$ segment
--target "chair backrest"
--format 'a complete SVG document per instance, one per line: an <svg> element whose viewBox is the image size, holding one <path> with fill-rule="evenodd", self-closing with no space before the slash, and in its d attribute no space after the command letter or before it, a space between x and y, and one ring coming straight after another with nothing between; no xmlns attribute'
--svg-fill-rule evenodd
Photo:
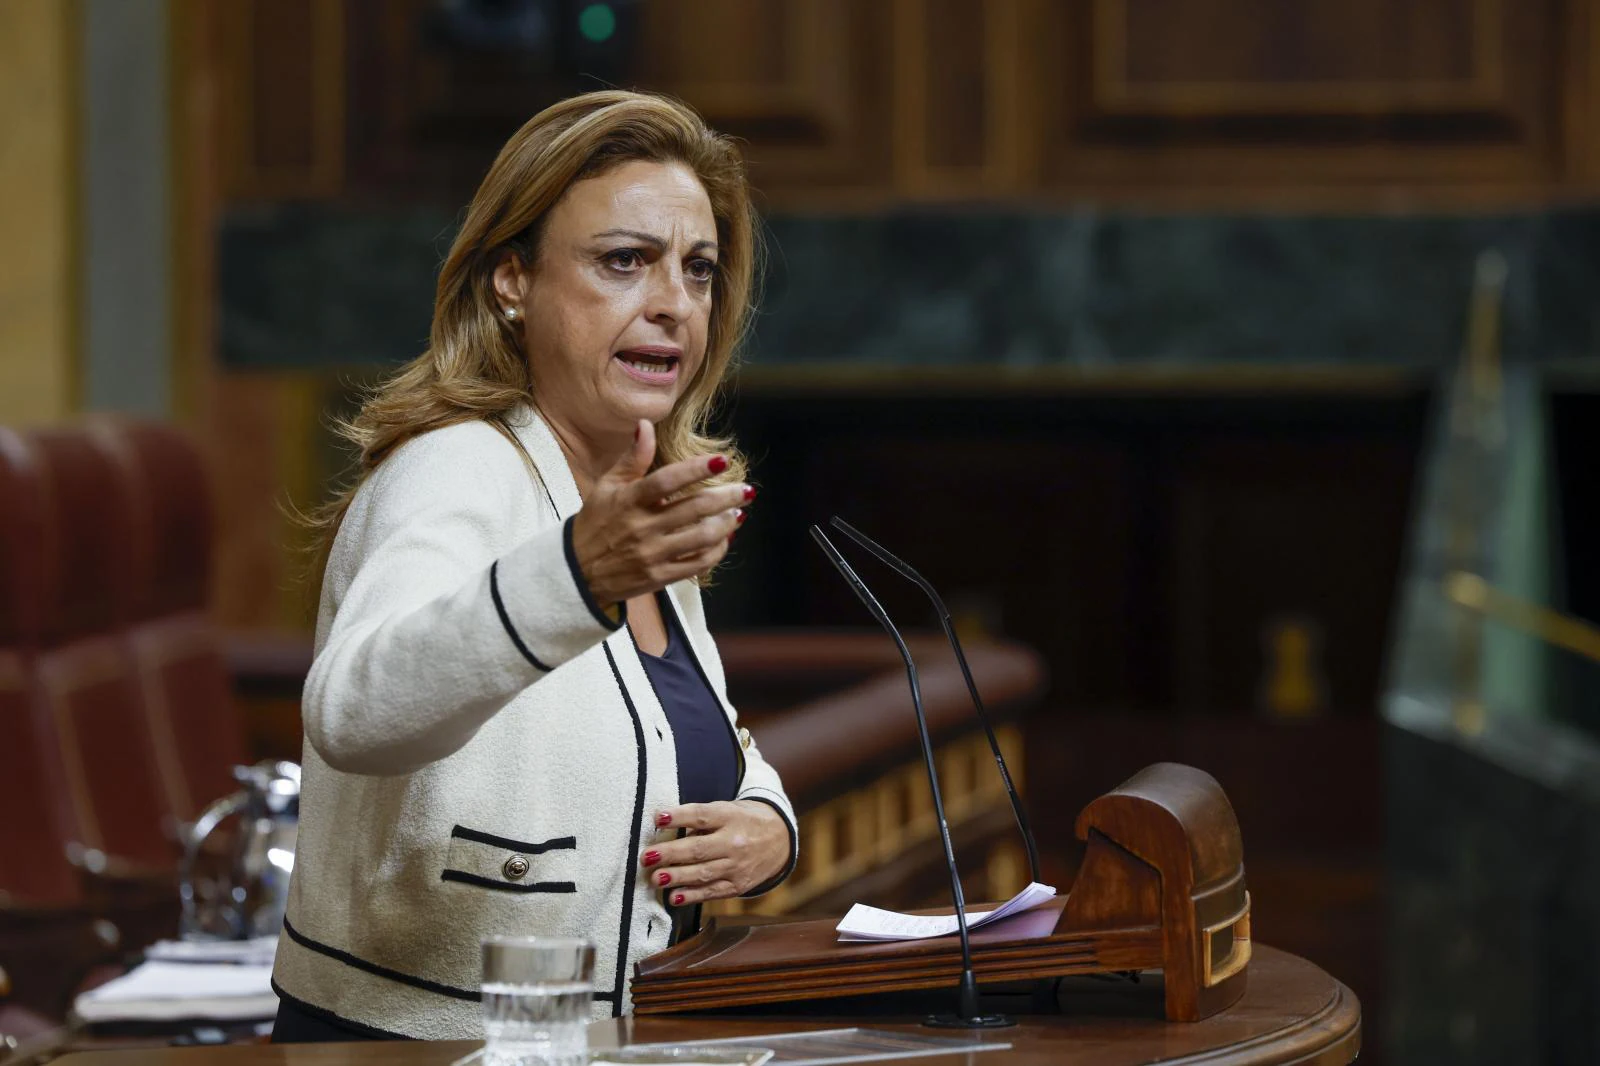
<svg viewBox="0 0 1600 1066"><path fill-rule="evenodd" d="M48 711L43 705L37 670L37 654L43 617L44 497L36 454L22 435L0 426L0 893L28 902L78 903L82 884L67 859L65 844L77 837L58 745Z"/></svg>
<svg viewBox="0 0 1600 1066"><path fill-rule="evenodd" d="M230 768L248 759L244 727L233 696L228 667L216 631L207 614L213 529L207 475L199 449L187 435L170 425L120 420L96 424L93 437L129 481L138 533L132 541L137 554L129 638L136 663L149 727L170 809L183 821L192 821L208 803L237 788Z"/></svg>
<svg viewBox="0 0 1600 1066"><path fill-rule="evenodd" d="M126 629L134 614L141 532L135 514L132 484L102 446L80 427L31 431L28 438L37 456L44 501L40 558L44 592L38 670L43 699L53 723L80 843L140 863L169 866L176 855L175 816L161 780L135 663Z"/></svg>

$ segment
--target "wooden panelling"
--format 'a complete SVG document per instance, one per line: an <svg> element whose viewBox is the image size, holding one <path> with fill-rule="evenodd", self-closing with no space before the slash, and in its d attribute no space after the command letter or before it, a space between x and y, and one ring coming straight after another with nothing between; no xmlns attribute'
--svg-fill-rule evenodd
<svg viewBox="0 0 1600 1066"><path fill-rule="evenodd" d="M1564 158L1563 178L1568 185L1592 190L1600 179L1600 126L1594 118L1600 114L1600 4L1595 0L1575 0L1566 5L1566 16L1562 26L1562 51L1557 63L1562 72L1562 110Z"/></svg>
<svg viewBox="0 0 1600 1066"><path fill-rule="evenodd" d="M895 0L895 142L897 187L910 195L995 195L1017 188L1017 147L1022 132L1020 99L1021 75L1016 59L1022 31L1019 0Z"/></svg>
<svg viewBox="0 0 1600 1066"><path fill-rule="evenodd" d="M351 195L463 201L509 133L554 99L606 82L662 91L687 99L718 128L742 139L755 183L773 208L881 204L910 199L1106 200L1224 207L1263 202L1352 205L1498 203L1564 199L1600 193L1597 0L1213 0L652 0L627 9L616 40L584 53L570 26L549 26L518 46L498 30L474 41L440 28L446 8L436 0L206 0L222 23L224 189L230 200ZM542 17L571 10L531 2L476 10L472 18Z"/></svg>
<svg viewBox="0 0 1600 1066"><path fill-rule="evenodd" d="M790 189L829 188L885 189L890 185L888 25L886 0L656 0L637 9L637 42L625 33L593 63L616 65L616 79L595 79L593 64L563 54L570 28L551 27L550 45L498 50L450 39L436 30L439 5L432 0L349 0L352 24L364 32L349 34L350 107L359 118L348 131L352 186L383 195L465 200L507 136L549 103L605 81L672 94L694 105L715 128L741 139L758 188L778 195Z"/></svg>
<svg viewBox="0 0 1600 1066"><path fill-rule="evenodd" d="M698 109L714 127L744 139L750 168L758 187L772 194L816 184L883 186L889 179L889 87L884 0L657 0L643 9L640 85L674 94Z"/></svg>
<svg viewBox="0 0 1600 1066"><path fill-rule="evenodd" d="M224 372L213 375L208 383L203 430L215 479L217 514L214 611L219 622L228 628L310 630L314 624L319 582L311 573L310 537L293 516L315 505L344 472L319 466L323 413L331 409L329 381L304 375L262 375Z"/></svg>
<svg viewBox="0 0 1600 1066"><path fill-rule="evenodd" d="M226 59L221 64L224 120L221 124L225 192L232 201L334 196L343 188L345 117L345 0L212 0Z"/></svg>
<svg viewBox="0 0 1600 1066"><path fill-rule="evenodd" d="M223 137L221 95L224 76L219 61L227 54L221 43L221 21L212 0L171 0L168 12L174 73L170 106L172 138L173 290L172 413L176 420L193 427L203 415L215 369L213 345L217 319L216 235L223 190L218 160Z"/></svg>
<svg viewBox="0 0 1600 1066"><path fill-rule="evenodd" d="M1503 78L1500 2L1493 0L1422 0L1352 3L1347 0L1304 0L1288 5L1270 0L1232 0L1220 26L1215 5L1177 5L1149 0L1101 0L1094 6L1093 99L1102 110L1134 114L1251 113L1276 112L1328 114L1494 107L1499 100Z"/></svg>
<svg viewBox="0 0 1600 1066"><path fill-rule="evenodd" d="M992 90L986 77L988 48L995 9L959 0L930 0L926 3L904 3L905 8L922 9L924 20L921 40L907 40L906 66L917 63L925 105L919 124L926 148L925 157L930 168L982 168L993 107Z"/></svg>
<svg viewBox="0 0 1600 1066"><path fill-rule="evenodd" d="M1265 0L1235 0L1205 5L1173 5L1151 0L1097 0L1079 5L1035 3L1032 45L1040 119L1040 184L1065 190L1114 183L1155 189L1210 184L1256 187L1365 183L1432 185L1454 182L1555 183L1561 179L1562 6L1553 0L1509 4L1498 0L1313 0L1287 5Z"/></svg>
<svg viewBox="0 0 1600 1066"><path fill-rule="evenodd" d="M362 31L350 34L348 50L350 107L353 116L348 138L351 191L395 197L466 201L504 141L534 113L572 91L551 81L549 54L523 54L511 49L478 48L451 38L433 21L441 6L433 0L348 0L350 25Z"/></svg>

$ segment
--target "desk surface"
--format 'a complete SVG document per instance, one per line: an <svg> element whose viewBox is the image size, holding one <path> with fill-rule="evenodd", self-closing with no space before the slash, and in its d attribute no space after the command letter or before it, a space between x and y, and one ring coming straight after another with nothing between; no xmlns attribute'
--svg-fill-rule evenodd
<svg viewBox="0 0 1600 1066"><path fill-rule="evenodd" d="M1258 944L1251 960L1247 993L1234 1007L1198 1023L1169 1023L1162 1018L1159 980L1140 983L1079 980L1063 993L1064 1013L1021 1016L1017 1027L983 1034L981 1039L1011 1043L1014 1050L981 1057L967 1055L965 1066L1109 1066L1161 1063L1205 1063L1209 1066L1294 1063L1304 1066L1333 1066L1353 1061L1360 1047L1360 1006L1350 990L1308 961ZM392 1063L396 1066L445 1066L478 1047L477 1041L316 1045L241 1045L225 1047L133 1049L76 1053L55 1061L66 1066L187 1066L215 1062L231 1066L329 1066L340 1064ZM598 1022L590 1029L591 1045L600 1049L620 1044L690 1040L855 1025L955 1034L952 1030L926 1030L903 1015L818 1015L814 1017L647 1017ZM949 1066L952 1057L930 1058L930 1066Z"/></svg>

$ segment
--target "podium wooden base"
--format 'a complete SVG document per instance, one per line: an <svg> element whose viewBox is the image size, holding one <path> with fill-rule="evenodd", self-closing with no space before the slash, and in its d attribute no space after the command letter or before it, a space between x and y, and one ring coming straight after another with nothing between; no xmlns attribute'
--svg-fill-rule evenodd
<svg viewBox="0 0 1600 1066"><path fill-rule="evenodd" d="M973 932L971 941L974 971L980 983L1031 981L1087 974L1160 969L1164 975L1166 1018L1172 1021L1197 1021L1229 1006L1244 994L1251 951L1248 896L1237 820L1217 781L1200 770L1175 764L1156 764L1085 807L1077 821L1077 835L1088 843L1084 862L1068 896ZM637 965L632 988L634 1009L642 1015L954 987L963 970L956 937L888 943L839 943L833 918L806 920L715 918L696 936Z"/></svg>
<svg viewBox="0 0 1600 1066"><path fill-rule="evenodd" d="M1293 1063L1302 1066L1343 1066L1355 1059L1361 1045L1361 1006L1348 988L1302 958L1259 946L1250 965L1251 985L1232 1009L1197 1023L1167 1023L1160 979L1134 984L1077 978L1084 986L1065 990L1055 1007L1065 1013L1025 1014L1041 1004L997 998L994 1006L1017 1013L1017 1027L980 1034L981 1040L1012 1044L1012 1048L965 1057L969 1066L1258 1066ZM237 1045L204 1049L152 1047L93 1050L95 1043L69 1047L59 1066L190 1066L197 1061L232 1066L445 1066L481 1047L481 1041L279 1045ZM686 1042L848 1026L929 1032L916 1023L917 1015L940 1004L923 993L920 1004L894 1005L878 999L876 1014L838 1000L809 1004L791 1003L772 1015L711 1018L696 1016L629 1017L592 1024L589 1044L597 1051L633 1043ZM931 1066L950 1066L949 1056L924 1060Z"/></svg>
<svg viewBox="0 0 1600 1066"><path fill-rule="evenodd" d="M1249 966L1249 987L1229 1009L1192 1024L1165 1020L1165 991L1159 974L1138 983L1087 978L1068 978L1055 1007L1060 1013L1026 1013L1040 1006L1024 997L985 997L985 1008L1016 1013L1017 1027L971 1035L982 1040L1012 1044L1012 1049L967 1057L968 1066L1180 1066L1258 1066L1293 1063L1297 1066L1342 1066L1355 1060L1362 1044L1360 1002L1346 986L1304 959L1258 944ZM625 1043L679 1042L838 1026L886 1027L927 1033L908 1012L929 1009L931 993L879 998L876 1009L858 1001L831 1000L747 1009L734 1016L635 1016L591 1027L591 1047L599 1048ZM946 1058L925 1060L934 1066L956 1060Z"/></svg>

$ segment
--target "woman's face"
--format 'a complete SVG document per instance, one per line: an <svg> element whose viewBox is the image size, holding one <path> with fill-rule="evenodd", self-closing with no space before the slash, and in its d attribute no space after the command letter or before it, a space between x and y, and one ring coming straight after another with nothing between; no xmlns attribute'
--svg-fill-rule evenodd
<svg viewBox="0 0 1600 1066"><path fill-rule="evenodd" d="M509 256L495 272L495 287L502 308L518 307L535 395L543 414L591 440L630 439L640 417L659 422L666 418L703 363L718 253L715 220L707 194L691 170L681 164L632 161L572 186L549 214L531 271Z"/></svg>

